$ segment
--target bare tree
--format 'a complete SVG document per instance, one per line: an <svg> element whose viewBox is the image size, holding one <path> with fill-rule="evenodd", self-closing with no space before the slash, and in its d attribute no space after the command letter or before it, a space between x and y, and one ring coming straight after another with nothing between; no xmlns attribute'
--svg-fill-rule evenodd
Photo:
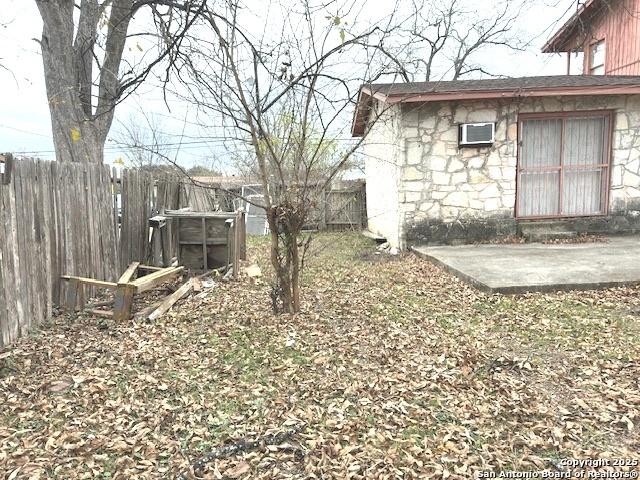
<svg viewBox="0 0 640 480"><path fill-rule="evenodd" d="M320 194L345 167L366 136L345 142L360 85L381 77L374 58L381 53L384 40L400 21L395 10L383 15L383 21L357 22L355 13L360 2L332 3L328 5L301 0L278 10L275 2L262 4L263 11L277 10L276 20L271 17L260 36L252 26L253 13L235 0L228 0L224 9L206 10L202 27L207 33L198 32L198 38L191 43L193 50L180 52L179 79L200 111L209 113L202 118L221 118L236 150L246 148L251 152L249 162L263 186L266 216L270 231L271 263L276 273L272 293L274 311L294 313L300 310L300 278L307 242L302 240L301 233L318 201Z"/></svg>
<svg viewBox="0 0 640 480"><path fill-rule="evenodd" d="M13 75L13 73L11 71L3 62L4 58L0 57L0 70L3 70ZM7 27L9 24L9 22L0 22L0 29L2 29L7 28Z"/></svg>
<svg viewBox="0 0 640 480"><path fill-rule="evenodd" d="M142 118L139 116L130 116L126 122L120 122L115 132L112 136L113 141L118 145L122 147L128 165L138 168L145 169L151 169L160 165L165 165L165 159L168 154L167 144L169 143L167 135L162 130L162 123L153 115L143 115Z"/></svg>
<svg viewBox="0 0 640 480"><path fill-rule="evenodd" d="M46 88L49 105L56 156L59 161L102 163L104 146L113 119L115 106L145 79L154 67L164 62L170 64L175 51L179 48L184 34L193 23L207 0L81 0L77 3L72 0L35 0L43 21L41 45ZM133 36L140 38L152 36L155 46L148 57L134 65L128 65L124 56L126 42ZM148 33L145 29L131 33L129 27L135 15L146 16L156 30Z"/></svg>
<svg viewBox="0 0 640 480"><path fill-rule="evenodd" d="M412 0L409 7L413 13L410 20L398 30L386 48L386 72L395 71L399 79L403 82L440 80L445 79L455 80L468 75L477 74L493 75L477 62L476 58L490 48L500 48L510 50L522 50L526 46L515 30L516 21L522 18L521 13L526 4L521 0L505 0L491 4L490 10L484 3L461 0Z"/></svg>

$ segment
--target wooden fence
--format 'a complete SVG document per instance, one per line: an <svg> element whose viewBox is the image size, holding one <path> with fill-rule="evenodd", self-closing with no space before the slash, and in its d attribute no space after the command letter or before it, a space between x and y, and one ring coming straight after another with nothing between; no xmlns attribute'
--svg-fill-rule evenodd
<svg viewBox="0 0 640 480"><path fill-rule="evenodd" d="M83 165L23 160L14 163L7 156L0 191L0 346L8 344L51 315L53 306L59 303L61 296L60 275L69 274L114 280L117 274L117 228L109 168L97 165Z"/></svg>
<svg viewBox="0 0 640 480"><path fill-rule="evenodd" d="M151 237L159 232L149 230L148 220L155 215L188 207L193 211L200 212L214 211L216 207L216 194L213 189L197 186L187 181L182 181L174 176L163 175L155 176L141 170L124 170L120 172L114 172L114 180L116 184L116 191L120 193L120 220L119 261L120 269L124 270L130 263L136 261L159 266L169 266L171 258L177 257L176 229L171 225L167 228L167 236L163 240L164 245L160 244L159 236Z"/></svg>
<svg viewBox="0 0 640 480"><path fill-rule="evenodd" d="M367 223L365 189L364 183L356 187L340 189L335 189L327 190L324 194L324 200L321 209L323 216L321 220L319 229L331 231L350 230L361 230L366 228Z"/></svg>
<svg viewBox="0 0 640 480"><path fill-rule="evenodd" d="M134 170L124 170L118 173L106 166L25 160L13 161L10 156L0 156L0 347L11 343L52 314L53 306L61 303L64 296L59 276L68 275L115 281L130 262L153 263L154 257L148 219L157 212L184 207L191 201L198 208L207 208L215 202L211 190L187 185L174 177L155 178L148 173Z"/></svg>
<svg viewBox="0 0 640 480"><path fill-rule="evenodd" d="M305 229L324 231L341 231L350 230L357 231L365 229L367 225L365 182L354 182L347 186L338 186L317 192L316 207L310 211Z"/></svg>
<svg viewBox="0 0 640 480"><path fill-rule="evenodd" d="M181 255L182 242L192 241L202 253L203 269L221 263L226 258L242 256L244 231L232 235L235 243L231 246L228 232L226 236L227 245L222 249L224 237L213 224L219 219L200 219L197 232L200 238L180 241L177 225L166 229L162 240L156 235L157 229L150 229L149 219L154 216L188 207L195 211L213 211L217 205L214 191L167 176L154 177L150 173L137 170L114 171L103 165L69 164L28 160L13 161L10 156L0 156L0 347L12 342L51 315L54 305L62 303L65 293L59 278L63 275L94 278L114 282L131 262L167 266ZM364 187L359 186L326 191L316 214L316 228L331 230L360 229L366 225Z"/></svg>

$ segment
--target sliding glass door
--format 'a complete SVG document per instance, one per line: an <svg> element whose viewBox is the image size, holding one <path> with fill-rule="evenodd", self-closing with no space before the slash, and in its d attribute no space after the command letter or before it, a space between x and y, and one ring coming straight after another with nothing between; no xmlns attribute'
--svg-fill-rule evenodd
<svg viewBox="0 0 640 480"><path fill-rule="evenodd" d="M599 113L576 113L521 115L518 172L517 216L521 218L539 218L563 216L581 216L605 214L608 194L609 174L609 159L611 128L611 116L609 112Z"/></svg>

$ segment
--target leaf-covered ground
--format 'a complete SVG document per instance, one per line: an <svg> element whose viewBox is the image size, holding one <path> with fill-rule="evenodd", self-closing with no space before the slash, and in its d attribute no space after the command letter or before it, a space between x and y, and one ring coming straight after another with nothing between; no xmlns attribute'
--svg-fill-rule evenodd
<svg viewBox="0 0 640 480"><path fill-rule="evenodd" d="M395 257L375 254L375 244L353 233L316 236L305 274L304 312L295 318L271 315L268 278L216 284L204 297L187 299L158 322L117 324L86 316L62 316L0 355L0 477L18 478L194 478L191 466L208 453L213 453L196 475L203 478L307 479L473 478L484 470L556 470L564 459L640 459L640 288L556 294L533 294L517 297L482 294L412 254ZM254 241L248 254L268 272L265 242Z"/></svg>

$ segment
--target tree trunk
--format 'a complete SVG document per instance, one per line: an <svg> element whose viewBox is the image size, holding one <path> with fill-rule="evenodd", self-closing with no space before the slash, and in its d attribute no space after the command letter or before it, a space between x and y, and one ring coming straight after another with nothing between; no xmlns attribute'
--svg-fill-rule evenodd
<svg viewBox="0 0 640 480"><path fill-rule="evenodd" d="M290 249L291 259L291 278L292 300L292 313L296 313L300 312L301 305L300 304L300 263L298 243L298 232L289 232Z"/></svg>
<svg viewBox="0 0 640 480"><path fill-rule="evenodd" d="M276 274L276 282L273 288L272 297L274 313L296 313L300 311L300 261L297 241L299 232L289 231L285 225L280 226L277 220L274 207L267 211L267 218L270 230L270 256L272 265ZM280 234L284 234L284 242L280 240ZM281 227L285 231L279 231Z"/></svg>
<svg viewBox="0 0 640 480"><path fill-rule="evenodd" d="M77 31L74 40L74 2L70 0L36 0L43 22L41 45L46 89L49 105L56 159L65 162L103 163L105 142L113 119L114 110L119 93L118 72L132 8L132 0L114 0L111 7L104 59L100 73L98 98L94 109L92 102L94 51L98 22L102 14L102 10L97 0L82 0Z"/></svg>

